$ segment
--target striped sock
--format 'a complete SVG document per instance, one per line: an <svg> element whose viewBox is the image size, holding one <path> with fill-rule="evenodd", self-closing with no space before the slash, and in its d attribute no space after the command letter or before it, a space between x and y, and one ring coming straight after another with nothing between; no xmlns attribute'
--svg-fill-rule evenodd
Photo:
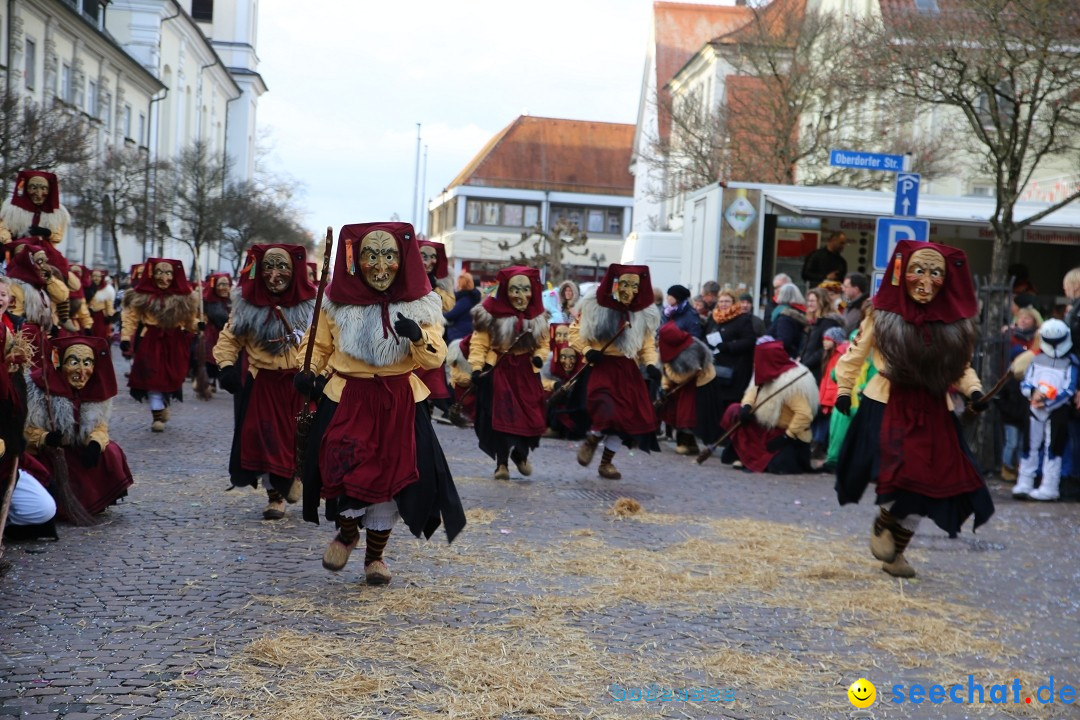
<svg viewBox="0 0 1080 720"><path fill-rule="evenodd" d="M366 533L365 565L382 559L384 549L388 541L391 531L389 530L379 531L368 529Z"/></svg>
<svg viewBox="0 0 1080 720"><path fill-rule="evenodd" d="M615 455L615 451L607 448L603 450L601 461L602 464L611 464Z"/></svg>
<svg viewBox="0 0 1080 720"><path fill-rule="evenodd" d="M339 528L338 537L343 544L349 545L359 538L358 525L358 518L351 518L339 517L338 522Z"/></svg>

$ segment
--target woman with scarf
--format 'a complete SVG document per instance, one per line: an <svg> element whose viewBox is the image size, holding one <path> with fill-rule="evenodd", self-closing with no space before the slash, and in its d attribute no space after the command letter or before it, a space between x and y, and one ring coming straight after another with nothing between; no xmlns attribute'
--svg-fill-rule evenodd
<svg viewBox="0 0 1080 720"><path fill-rule="evenodd" d="M685 286L675 285L667 289L667 304L663 311L666 321L674 322L680 329L697 339L703 339L703 331L702 322L697 311L690 303L690 292Z"/></svg>
<svg viewBox="0 0 1080 720"><path fill-rule="evenodd" d="M746 390L753 374L754 349L757 337L753 322L756 317L744 311L741 301L729 290L721 290L718 294L716 304L711 312L705 328L705 343L712 352L718 383L719 406L713 411L721 415L730 404L739 402Z"/></svg>
<svg viewBox="0 0 1080 720"><path fill-rule="evenodd" d="M203 288L203 320L205 327L203 334L207 374L215 391L220 368L214 354L214 350L220 334L229 319L231 308L232 279L228 273L214 273L209 276Z"/></svg>
<svg viewBox="0 0 1080 720"><path fill-rule="evenodd" d="M45 363L27 374L27 420L25 432L28 448L50 472L54 471L49 455L41 452L45 447L60 448L65 456L72 490L80 504L91 515L99 513L125 496L133 481L123 451L109 436L108 425L113 397L118 393L108 342L96 337L73 336L49 340L44 351Z"/></svg>
<svg viewBox="0 0 1080 720"><path fill-rule="evenodd" d="M41 338L49 335L54 327L57 305L68 301L70 291L64 279L67 275L67 263L51 245L34 242L29 238L24 238L11 243L15 246L12 259L7 268L10 296L9 313L18 319L18 329L24 329L35 346L40 347Z"/></svg>
<svg viewBox="0 0 1080 720"><path fill-rule="evenodd" d="M512 460L521 474L527 476L533 474L528 452L536 448L546 428L544 392L539 373L549 353L549 328L541 297L542 287L537 269L512 265L497 272L497 290L472 310L473 329L469 358L477 400L475 430L482 450L496 461L495 480L509 480L508 460Z"/></svg>
<svg viewBox="0 0 1080 720"><path fill-rule="evenodd" d="M656 437L658 424L641 367L652 382L659 383L661 376L655 336L660 324L660 314L654 303L649 268L643 265L612 264L607 270L599 287L585 295L579 303L579 318L570 327L570 344L584 356L590 367L577 382L587 384L587 406L591 427L576 456L580 466L589 466L599 445L603 442L604 448L598 472L604 479L621 479L621 474L612 463L619 442L630 448L636 447L648 452L659 449Z"/></svg>
<svg viewBox="0 0 1080 720"><path fill-rule="evenodd" d="M132 397L141 402L148 398L153 419L151 426L152 432L163 432L169 417L168 407L172 399L183 401L183 386L189 370L192 334L206 326L198 317L198 295L189 284L181 260L149 258L137 282L125 295L125 306L121 318L121 350L126 357L133 357L128 384Z"/></svg>
<svg viewBox="0 0 1080 720"><path fill-rule="evenodd" d="M871 355L878 372L865 387L858 410L847 433L838 462L836 492L841 505L858 501L868 484L876 482L876 502L881 508L873 524L869 546L887 574L913 578L915 571L903 555L922 517L929 517L953 538L972 513L976 529L993 515L993 503L960 430L949 393L954 386L972 401L975 410L985 409L981 384L970 363L976 340L977 300L965 252L931 242L899 241L873 305L873 311L862 322L857 336L835 367L838 390L835 409L846 414L850 412L852 389L865 359Z"/></svg>
<svg viewBox="0 0 1080 720"><path fill-rule="evenodd" d="M393 527L400 518L414 535L430 537L442 522L450 542L465 525L465 516L424 403L429 391L412 370L440 368L447 353L442 339L441 300L431 289L411 224L396 222L345 225L340 232L334 272L314 333L310 328L297 354L303 358L308 344L312 344L312 371L298 372L293 383L300 392L320 400L308 439L304 468L304 520L318 523L319 498L326 500L326 518L338 524L338 532L323 554L323 567L334 572L343 569L358 543L361 523L366 531L365 574L368 584L387 584L392 577L382 555Z"/></svg>
<svg viewBox="0 0 1080 720"><path fill-rule="evenodd" d="M764 335L757 343L754 352L754 379L741 400L741 405L733 404L727 408L723 420L725 431L738 422L739 426L721 457L723 462L739 461L749 471L779 474L795 474L811 472L810 458L811 422L817 411L819 390L811 372L788 355L783 343Z"/></svg>
<svg viewBox="0 0 1080 720"><path fill-rule="evenodd" d="M306 249L298 245L270 244L252 246L241 275L239 287L232 290L231 311L213 350L213 358L221 368L218 377L222 389L239 397L236 409L229 467L232 487L257 487L262 476L269 502L263 513L264 519L275 520L285 517L285 502L295 503L301 499L302 487L296 472L296 419L307 399L294 388L293 380L299 364L297 347L310 326L315 302L316 288L309 282L305 267ZM241 351L247 356L247 371L242 370L239 361Z"/></svg>
<svg viewBox="0 0 1080 720"><path fill-rule="evenodd" d="M91 283L87 293L87 306L92 319L91 335L110 341L112 337L112 324L115 313L114 306L116 298L116 291L108 280L108 271L103 269L95 269L91 271Z"/></svg>

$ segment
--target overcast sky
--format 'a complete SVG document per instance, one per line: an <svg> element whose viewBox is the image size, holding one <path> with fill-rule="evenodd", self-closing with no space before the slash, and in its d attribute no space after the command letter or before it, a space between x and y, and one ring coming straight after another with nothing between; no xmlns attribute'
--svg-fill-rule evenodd
<svg viewBox="0 0 1080 720"><path fill-rule="evenodd" d="M306 3L271 0L260 4L258 51L261 72L270 90L259 101L257 122L272 146L269 169L287 172L304 184L305 224L320 236L327 226L387 219L396 212L402 220L412 221L417 123L421 123L422 143L428 146L425 199L436 196L495 133L521 114L611 122L635 123L649 30L652 0L552 0L525 2L498 0L393 0L389 2L334 0Z"/></svg>

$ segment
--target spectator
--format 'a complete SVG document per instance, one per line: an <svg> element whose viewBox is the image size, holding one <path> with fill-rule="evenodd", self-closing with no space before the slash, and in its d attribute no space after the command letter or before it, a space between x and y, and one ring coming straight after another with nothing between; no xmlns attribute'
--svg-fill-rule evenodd
<svg viewBox="0 0 1080 720"><path fill-rule="evenodd" d="M473 277L469 272L462 272L457 279L455 294L455 305L448 311L443 313L446 323L447 343L460 339L472 333L472 321L471 310L481 300L481 294L479 290L475 289Z"/></svg>
<svg viewBox="0 0 1080 720"><path fill-rule="evenodd" d="M565 280L559 285L558 292L559 308L563 318L562 322L570 323L577 319L578 315L574 309L580 297L579 289L576 283L571 280Z"/></svg>
<svg viewBox="0 0 1080 720"><path fill-rule="evenodd" d="M706 321L708 314L704 300L702 295L695 296L691 302L693 308L697 312L702 323Z"/></svg>
<svg viewBox="0 0 1080 720"><path fill-rule="evenodd" d="M717 298L721 288L717 281L712 280L703 284L701 295L706 307L706 314L711 313L716 304Z"/></svg>
<svg viewBox="0 0 1080 720"><path fill-rule="evenodd" d="M869 277L861 273L853 272L845 276L842 287L845 300L844 320L843 327L845 334L850 335L852 331L858 328L863 316L863 306L869 298Z"/></svg>
<svg viewBox="0 0 1080 720"><path fill-rule="evenodd" d="M807 329L808 335L799 361L814 373L815 382L820 384L822 380L822 371L824 352L824 346L823 341L827 331L833 328L843 329L843 317L838 313L830 311L828 293L820 287L809 291L806 301L806 314L809 324Z"/></svg>
<svg viewBox="0 0 1080 720"><path fill-rule="evenodd" d="M777 294L778 307L773 314L773 319L767 334L782 342L786 351L792 359L799 357L803 348L808 320L805 313L805 301L798 287L793 284L789 284L782 287Z"/></svg>
<svg viewBox="0 0 1080 720"><path fill-rule="evenodd" d="M739 402L748 387L753 371L753 356L757 335L753 327L752 319L760 319L744 311L731 290L723 290L718 295L716 304L706 324L705 342L713 353L713 360L720 386L720 395L723 402L720 407L721 414L729 404Z"/></svg>
<svg viewBox="0 0 1080 720"><path fill-rule="evenodd" d="M1029 401L1021 392L1019 379L1011 374L1001 392L994 400L1001 415L1004 431L1004 443L1002 455L1002 479L1011 482L1017 481L1020 448L1024 430L1028 423ZM1018 308L1015 326L1007 329L1010 334L1010 345L1009 356L1010 362L1023 352L1030 349L1034 343L1035 337L1042 320L1038 312L1030 307Z"/></svg>
<svg viewBox="0 0 1080 720"><path fill-rule="evenodd" d="M690 303L690 291L682 285L674 285L667 289L667 306L664 310L664 314L667 319L675 323L677 327L697 339L703 339L702 324L699 314Z"/></svg>
<svg viewBox="0 0 1080 720"><path fill-rule="evenodd" d="M785 273L781 273L774 276L772 283L773 291L771 295L765 304L764 315L768 322L772 322L772 315L777 306L776 296L780 288L788 284L793 284L792 278Z"/></svg>
<svg viewBox="0 0 1080 720"><path fill-rule="evenodd" d="M811 460L825 460L829 443L830 415L835 404L838 387L833 375L833 370L837 362L847 349L849 344L841 328L834 325L826 331L822 339L823 351L819 368L809 368L816 371L820 377L819 386L819 412L811 426L812 437L811 450Z"/></svg>
<svg viewBox="0 0 1080 720"><path fill-rule="evenodd" d="M765 334L766 326L764 320L753 312L754 297L749 293L743 293L739 298L739 306L743 314L748 315L751 321L755 337L760 337Z"/></svg>
<svg viewBox="0 0 1080 720"><path fill-rule="evenodd" d="M847 263L842 254L847 241L846 235L838 230L830 235L824 247L819 248L811 253L806 257L802 271L802 278L810 288L816 287L825 280L842 280L847 274Z"/></svg>
<svg viewBox="0 0 1080 720"><path fill-rule="evenodd" d="M843 286L841 281L828 280L823 282L818 286L827 292L829 299L829 306L833 312L841 312L843 301Z"/></svg>
<svg viewBox="0 0 1080 720"><path fill-rule="evenodd" d="M662 313L664 308L665 295L663 291L658 287L654 287L654 303L658 311Z"/></svg>

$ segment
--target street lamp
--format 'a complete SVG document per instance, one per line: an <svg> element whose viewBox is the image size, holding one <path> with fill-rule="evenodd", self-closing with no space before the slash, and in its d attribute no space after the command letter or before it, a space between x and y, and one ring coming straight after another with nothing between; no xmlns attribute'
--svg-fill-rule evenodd
<svg viewBox="0 0 1080 720"><path fill-rule="evenodd" d="M599 265L606 262L606 256L602 254L598 255L595 253L593 253L590 258L594 262L595 266L594 275L594 282L598 282L599 269Z"/></svg>

